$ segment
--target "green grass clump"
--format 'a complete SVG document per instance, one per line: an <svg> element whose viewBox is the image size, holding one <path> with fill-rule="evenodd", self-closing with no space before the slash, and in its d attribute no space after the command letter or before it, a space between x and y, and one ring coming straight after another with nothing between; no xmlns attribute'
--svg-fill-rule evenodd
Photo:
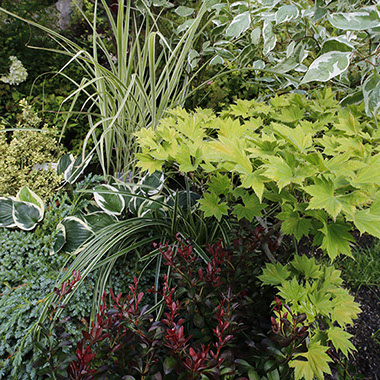
<svg viewBox="0 0 380 380"><path fill-rule="evenodd" d="M336 263L342 267L342 275L346 282L355 287L364 285L371 286L380 286L380 240L376 239L370 247L357 247L352 251L353 258L347 257L343 257Z"/></svg>

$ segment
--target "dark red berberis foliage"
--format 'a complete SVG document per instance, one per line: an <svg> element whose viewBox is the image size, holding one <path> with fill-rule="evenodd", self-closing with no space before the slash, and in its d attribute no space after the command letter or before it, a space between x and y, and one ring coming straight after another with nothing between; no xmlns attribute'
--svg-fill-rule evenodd
<svg viewBox="0 0 380 380"><path fill-rule="evenodd" d="M220 242L206 247L210 260L206 262L199 257L191 243L177 236L176 245L154 245L161 254L170 276L164 275L161 289L152 288L147 291L148 295L138 290L139 281L135 277L129 287L129 293L123 298L121 294L115 295L112 290L103 296L99 312L87 331L82 331L82 339L76 344L75 359L71 359L64 368L70 380L86 380L102 378L123 379L127 374L129 379L136 378L161 378L165 376L181 379L194 379L203 376L212 379L221 378L222 374L244 375L252 366L246 362L252 355L249 350L256 350L256 342L246 339L256 334L256 330L251 326L259 325L254 316L258 314L259 306L250 296L259 289L252 269L257 268L257 263L252 264L254 255L253 246L257 245L256 240L242 239L251 245L241 248L241 243L234 242L240 249L228 250ZM143 300L150 300L154 297L162 300L155 307L143 306ZM71 290L76 283L72 281L62 285L62 294ZM268 305L265 305L265 312L269 314ZM281 325L278 329L285 332Z"/></svg>

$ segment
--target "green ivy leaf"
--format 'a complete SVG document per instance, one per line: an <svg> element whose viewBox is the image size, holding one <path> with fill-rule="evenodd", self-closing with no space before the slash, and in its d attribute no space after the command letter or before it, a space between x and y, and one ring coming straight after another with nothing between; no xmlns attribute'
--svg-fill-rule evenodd
<svg viewBox="0 0 380 380"><path fill-rule="evenodd" d="M313 380L315 376L319 380L324 380L324 373L331 374L331 371L329 367L328 363L332 361L326 353L329 348L321 345L319 341L313 341L309 344L307 353L303 353L296 355L294 360L290 361L289 366L295 369L295 380L299 380L303 378L306 380ZM299 358L303 358L307 360L297 360Z"/></svg>
<svg viewBox="0 0 380 380"><path fill-rule="evenodd" d="M342 329L343 328L337 327L332 327L327 330L328 338L332 343L337 351L340 350L347 357L349 353L350 353L355 350L356 352L356 350L351 341L350 342L350 338L352 338L352 335Z"/></svg>
<svg viewBox="0 0 380 380"><path fill-rule="evenodd" d="M204 193L204 198L199 200L200 205L201 205L199 209L203 211L205 216L207 217L211 217L212 216L216 217L219 222L223 216L224 215L228 215L228 207L226 202L224 202L220 203L220 198L213 192L209 192L211 193Z"/></svg>

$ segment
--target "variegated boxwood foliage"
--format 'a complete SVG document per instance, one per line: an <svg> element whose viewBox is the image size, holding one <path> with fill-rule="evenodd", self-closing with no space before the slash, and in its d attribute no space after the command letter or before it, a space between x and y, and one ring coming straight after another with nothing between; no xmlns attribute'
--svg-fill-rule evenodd
<svg viewBox="0 0 380 380"><path fill-rule="evenodd" d="M253 101L239 101L217 116L210 110L198 110L192 113L179 109L172 111L170 117L163 120L155 131L149 128L136 133L142 151L138 156L140 167L151 172L168 168L190 174L198 186L205 190L199 204L206 217L222 218L235 216L239 220L245 217L248 221L273 213L281 223L283 233L293 235L299 241L303 235L314 237L314 243L333 259L340 254L350 255L353 238L350 232L355 228L380 238L380 133L376 121L366 116L363 104L344 109L339 106L331 91L316 92L312 100L298 94L277 96L268 103Z"/></svg>

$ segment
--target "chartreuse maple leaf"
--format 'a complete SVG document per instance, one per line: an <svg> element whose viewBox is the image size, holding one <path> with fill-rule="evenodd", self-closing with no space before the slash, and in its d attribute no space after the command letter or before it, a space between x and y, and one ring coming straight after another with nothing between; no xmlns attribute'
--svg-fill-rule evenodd
<svg viewBox="0 0 380 380"><path fill-rule="evenodd" d="M320 278L322 274L321 267L320 265L316 264L315 260L313 257L309 258L305 255L295 255L293 260L292 260L291 264L296 270L304 275L306 279L316 278Z"/></svg>
<svg viewBox="0 0 380 380"><path fill-rule="evenodd" d="M361 210L358 210L355 214L352 219L355 225L362 234L366 232L376 237L380 238L380 191L377 194L377 201L373 202L369 208Z"/></svg>
<svg viewBox="0 0 380 380"><path fill-rule="evenodd" d="M331 224L324 223L324 226L320 230L324 236L322 240L321 248L326 251L330 258L333 260L339 255L341 254L349 256L352 256L350 242L354 241L353 236L349 233L350 227L344 224L338 223L329 223Z"/></svg>
<svg viewBox="0 0 380 380"><path fill-rule="evenodd" d="M331 315L334 321L336 321L340 326L344 326L346 324L352 324L354 319L356 319L361 310L358 303L354 302L354 297L349 294L348 290L340 287L331 292L335 298L333 299L334 309Z"/></svg>
<svg viewBox="0 0 380 380"><path fill-rule="evenodd" d="M313 304L315 309L317 313L325 316L329 316L333 311L333 304L331 301L331 295L325 292L320 289L318 289L309 294L309 299L312 304Z"/></svg>
<svg viewBox="0 0 380 380"><path fill-rule="evenodd" d="M258 276L259 280L262 281L263 285L279 285L284 281L286 281L290 274L290 272L285 266L278 262L274 264L269 264L267 263L265 269L264 267L262 275Z"/></svg>
<svg viewBox="0 0 380 380"><path fill-rule="evenodd" d="M324 380L324 373L331 374L331 371L328 362L332 361L327 354L328 347L321 345L319 341L311 341L308 347L308 351L305 353L301 353L296 355L295 359L289 362L289 366L295 369L295 380L305 379L306 380L313 380L315 376L319 380ZM304 360L298 360L298 358L302 358Z"/></svg>
<svg viewBox="0 0 380 380"><path fill-rule="evenodd" d="M308 236L309 232L312 228L312 220L301 216L298 212L294 210L292 206L285 204L283 207L283 211L277 215L277 219L282 220L281 231L286 234L291 236L293 233L298 242L302 236Z"/></svg>
<svg viewBox="0 0 380 380"><path fill-rule="evenodd" d="M196 170L200 162L200 151L197 151L196 156L194 157L190 154L190 150L188 145L184 144L182 145L181 145L180 149L176 157L176 161L178 162L179 166L179 170L183 172L191 172Z"/></svg>
<svg viewBox="0 0 380 380"><path fill-rule="evenodd" d="M243 204L237 204L233 209L232 213L236 215L239 221L244 218L248 220L248 221L252 221L254 217L262 215L261 210L265 208L266 204L260 202L258 197L254 194L247 194L242 196Z"/></svg>
<svg viewBox="0 0 380 380"><path fill-rule="evenodd" d="M294 175L292 168L287 164L285 160L281 157L272 156L267 158L268 163L261 166L265 169L264 175L274 181L276 181L279 188L280 189L291 183Z"/></svg>
<svg viewBox="0 0 380 380"><path fill-rule="evenodd" d="M268 180L263 174L264 170L260 169L254 171L246 176L242 176L241 180L242 182L241 186L247 189L248 188L252 188L260 200L261 203L262 199L262 198L264 191L265 186L264 183L269 181Z"/></svg>
<svg viewBox="0 0 380 380"><path fill-rule="evenodd" d="M162 165L166 162L164 161L155 159L148 154L138 153L136 153L137 162L137 166L142 168L144 170L148 170L150 174L152 174L156 171L161 171L162 169Z"/></svg>
<svg viewBox="0 0 380 380"><path fill-rule="evenodd" d="M211 181L209 184L209 189L215 193L215 194L219 195L223 194L226 195L232 192L232 186L231 179L227 176L229 175L217 173L216 176L211 177Z"/></svg>
<svg viewBox="0 0 380 380"><path fill-rule="evenodd" d="M286 300L287 303L294 303L301 302L305 300L307 295L307 291L303 285L298 283L298 282L295 276L291 281L283 281L280 286L278 286L279 293L277 294L281 297Z"/></svg>
<svg viewBox="0 0 380 380"><path fill-rule="evenodd" d="M306 152L308 148L312 145L313 141L312 138L312 134L307 132L299 125L295 128L291 128L282 124L276 123L272 123L271 125L275 132L295 147L301 152Z"/></svg>
<svg viewBox="0 0 380 380"><path fill-rule="evenodd" d="M356 348L355 348L350 340L351 337L352 339L352 335L342 329L342 328L335 326L336 327L332 327L327 330L328 338L332 343L337 351L340 350L347 357L349 353L350 353L355 350L356 352Z"/></svg>
<svg viewBox="0 0 380 380"><path fill-rule="evenodd" d="M320 179L315 179L315 185L307 186L303 189L312 196L309 203L308 209L323 209L329 213L335 220L343 208L342 203L339 199L339 195L335 197L335 187L334 183L330 180Z"/></svg>
<svg viewBox="0 0 380 380"><path fill-rule="evenodd" d="M216 217L218 221L220 221L223 215L227 215L228 213L228 207L226 202L220 202L220 198L215 194L216 193L212 191L209 193L204 193L204 198L197 201L201 204L200 208L206 217L210 217L212 216Z"/></svg>

